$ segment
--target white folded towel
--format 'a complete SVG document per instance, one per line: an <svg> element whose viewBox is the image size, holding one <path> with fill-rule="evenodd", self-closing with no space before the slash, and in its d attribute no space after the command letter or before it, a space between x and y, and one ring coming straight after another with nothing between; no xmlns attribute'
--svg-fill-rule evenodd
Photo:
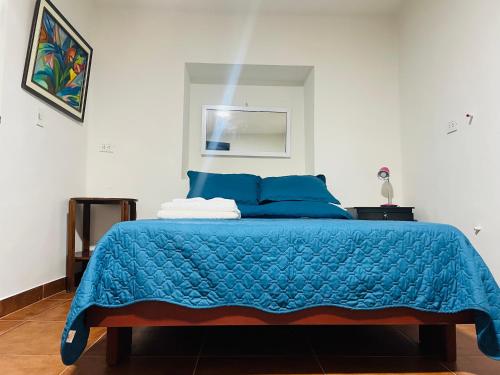
<svg viewBox="0 0 500 375"><path fill-rule="evenodd" d="M230 199L218 198L209 199L209 200L202 198L191 198L187 199L173 199L172 201L164 203L160 206L162 211L177 211L181 210L196 211L227 212L239 212L238 208L235 201Z"/></svg>
<svg viewBox="0 0 500 375"><path fill-rule="evenodd" d="M172 201L163 203L157 215L159 219L182 219L186 218L201 219L241 219L241 214L234 200L219 198L215 198L207 200L203 198L191 198L189 199L173 199Z"/></svg>
<svg viewBox="0 0 500 375"><path fill-rule="evenodd" d="M241 219L241 214L239 210L231 212L215 211L189 210L160 210L157 215L159 219L217 219Z"/></svg>

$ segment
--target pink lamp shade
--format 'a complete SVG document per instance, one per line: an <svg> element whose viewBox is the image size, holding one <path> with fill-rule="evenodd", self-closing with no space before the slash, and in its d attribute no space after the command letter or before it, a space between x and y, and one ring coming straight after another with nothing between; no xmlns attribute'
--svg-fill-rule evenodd
<svg viewBox="0 0 500 375"><path fill-rule="evenodd" d="M382 166L379 170L377 174L378 177L383 180L388 180L390 176L390 171L388 167L384 166Z"/></svg>

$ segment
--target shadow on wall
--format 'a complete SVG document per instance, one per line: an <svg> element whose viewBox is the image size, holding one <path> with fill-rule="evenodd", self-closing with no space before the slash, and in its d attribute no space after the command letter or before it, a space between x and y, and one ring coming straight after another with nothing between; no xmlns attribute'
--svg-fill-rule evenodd
<svg viewBox="0 0 500 375"><path fill-rule="evenodd" d="M90 245L94 246L105 233L116 223L120 221L120 214L121 216L120 206L93 205L91 211L91 226Z"/></svg>
<svg viewBox="0 0 500 375"><path fill-rule="evenodd" d="M94 247L99 240L112 226L114 224L120 221L120 207L118 206L92 205L91 211L90 246ZM77 205L76 218L76 232L75 251L78 252L82 251L83 225L83 205Z"/></svg>

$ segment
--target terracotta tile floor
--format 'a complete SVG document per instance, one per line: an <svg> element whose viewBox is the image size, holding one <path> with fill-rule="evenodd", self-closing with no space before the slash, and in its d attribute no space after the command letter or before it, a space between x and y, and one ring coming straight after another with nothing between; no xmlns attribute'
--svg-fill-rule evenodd
<svg viewBox="0 0 500 375"><path fill-rule="evenodd" d="M500 363L487 358L478 351L476 344L474 327L469 325L458 326L458 362L452 365L420 357L416 342L418 335L415 327L336 327L306 328L302 327L192 328L147 328L134 330L131 360L119 366L108 369L105 360L106 337L104 329L92 329L87 350L75 365L67 367L62 364L59 355L60 337L72 295L60 293L0 319L0 375L41 374L88 374L92 375L109 374L228 375L243 374L419 374L500 375Z"/></svg>

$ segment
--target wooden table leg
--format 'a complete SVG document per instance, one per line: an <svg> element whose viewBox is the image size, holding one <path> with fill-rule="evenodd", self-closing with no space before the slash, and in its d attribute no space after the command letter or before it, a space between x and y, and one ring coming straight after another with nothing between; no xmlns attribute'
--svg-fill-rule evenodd
<svg viewBox="0 0 500 375"><path fill-rule="evenodd" d="M130 204L130 220L134 220L133 221L137 219L137 213L136 202L134 201L132 201L128 204Z"/></svg>
<svg viewBox="0 0 500 375"><path fill-rule="evenodd" d="M88 203L84 203L83 206L83 217L82 250L82 254L85 258L90 256L90 231L91 209L91 205Z"/></svg>
<svg viewBox="0 0 500 375"><path fill-rule="evenodd" d="M114 366L120 363L120 361L126 360L129 356L131 351L132 329L131 327L107 327L107 342L106 357L108 365Z"/></svg>
<svg viewBox="0 0 500 375"><path fill-rule="evenodd" d="M129 205L128 201L121 201L120 205L121 209L121 221L129 221L130 219L130 212Z"/></svg>
<svg viewBox="0 0 500 375"><path fill-rule="evenodd" d="M419 337L421 349L425 354L438 357L447 362L455 362L457 353L456 350L456 325L452 324L446 325L419 325Z"/></svg>
<svg viewBox="0 0 500 375"><path fill-rule="evenodd" d="M74 290L75 279L74 272L75 243L76 202L76 201L71 198L68 205L67 226L67 248L66 271L66 289L69 293Z"/></svg>

